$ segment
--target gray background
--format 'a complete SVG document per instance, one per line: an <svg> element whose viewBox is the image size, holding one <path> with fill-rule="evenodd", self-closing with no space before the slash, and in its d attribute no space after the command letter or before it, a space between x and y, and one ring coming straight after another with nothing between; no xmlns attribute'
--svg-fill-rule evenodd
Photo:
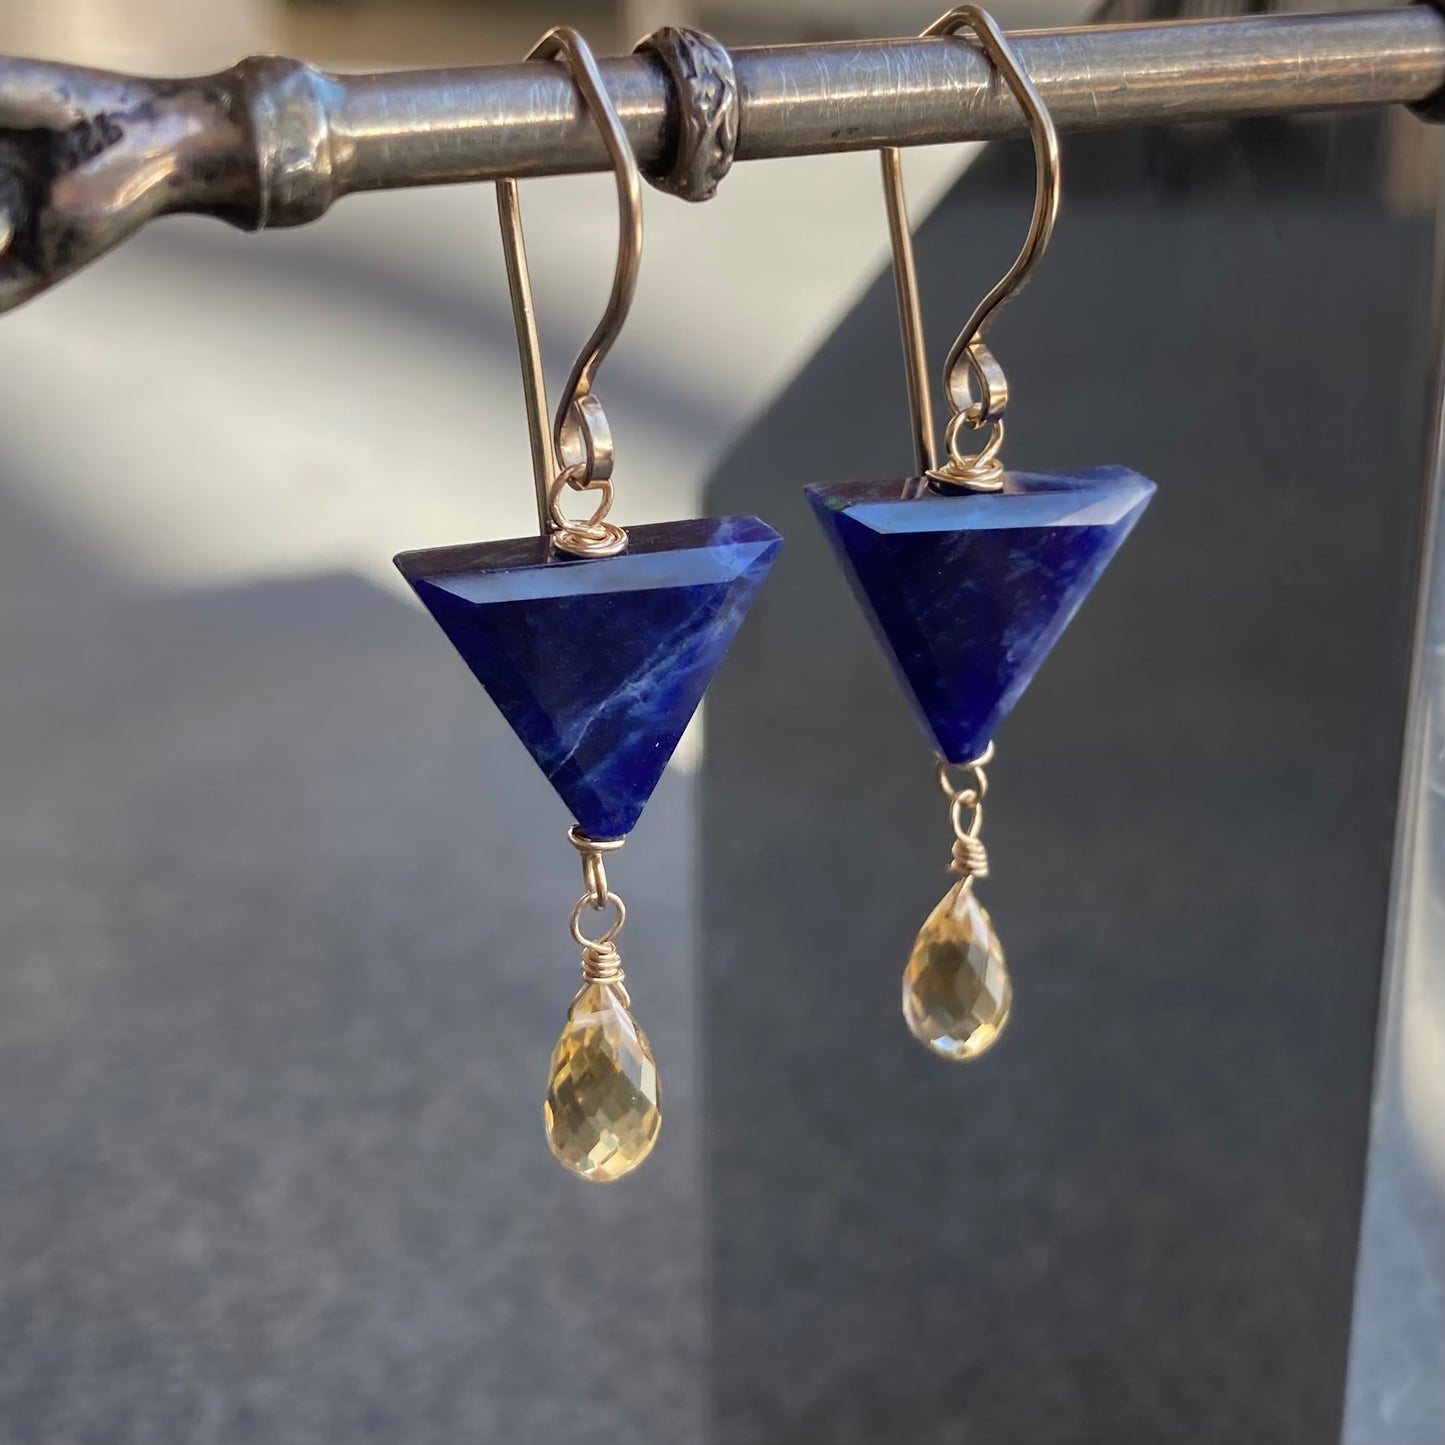
<svg viewBox="0 0 1445 1445"><path fill-rule="evenodd" d="M386 584L387 551L527 527L526 455L487 196L460 191L359 201L295 236L247 238L198 222L169 224L6 324L0 583L0 1440L32 1441L725 1441L1331 1439L1339 1425L1419 492L1434 168L1404 115L1071 140L1058 248L995 339L1017 391L1009 458L1024 466L1127 461L1162 483L1155 506L1001 738L986 898L1010 952L1019 1004L1005 1047L978 1071L948 1071L916 1050L897 1017L897 977L912 929L944 888L947 834L924 747L798 498L804 482L900 473L908 444L889 285L881 277L721 470L708 509L756 509L789 535L787 552L713 694L699 861L691 779L670 773L619 868L636 1002L662 1063L668 1121L657 1157L631 1185L589 1191L557 1171L539 1139L542 1072L576 976L564 915L579 886L561 808L433 627ZM851 275L876 271L884 234L872 157L739 168L716 204L691 211L652 199L644 294L606 386L627 461L626 520L686 513L703 462L827 331ZM920 243L935 348L1013 253L1026 211L1027 154L1013 147L965 178ZM554 373L594 314L613 224L606 180L528 188ZM678 314L702 319L719 346L696 356Z"/></svg>

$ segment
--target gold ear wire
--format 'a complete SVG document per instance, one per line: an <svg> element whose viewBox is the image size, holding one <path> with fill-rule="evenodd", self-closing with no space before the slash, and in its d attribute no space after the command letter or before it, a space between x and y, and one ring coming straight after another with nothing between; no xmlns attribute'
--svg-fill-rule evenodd
<svg viewBox="0 0 1445 1445"><path fill-rule="evenodd" d="M980 48L999 71L1027 115L1036 159L1035 201L1028 234L1015 262L975 309L949 351L943 372L952 415L945 429L946 459L940 467L937 459L921 307L912 237L907 217L900 150L890 147L880 152L918 472L935 485L993 492L1002 486L1003 467L997 456L1003 443L1008 387L1002 368L982 341L992 317L1024 287L1045 251L1052 234L1061 198L1060 154L1056 130L1044 102L993 17L977 5L963 5L947 12L921 33L925 36L949 36L966 27L974 31ZM970 453L962 449L961 432L986 428L992 433L981 451Z"/></svg>
<svg viewBox="0 0 1445 1445"><path fill-rule="evenodd" d="M566 26L547 31L527 59L561 59L566 65L587 108L601 130L616 176L620 217L618 251L612 286L603 315L573 364L554 420L549 427L546 392L517 186L512 178L497 182L497 202L527 410L540 531L559 550L583 557L611 556L626 548L626 532L606 519L612 503L613 442L607 418L593 390L598 368L621 333L635 294L643 247L643 213L640 172L622 122L605 88L590 47L580 33ZM594 514L585 521L570 520L562 513L563 488L601 493Z"/></svg>

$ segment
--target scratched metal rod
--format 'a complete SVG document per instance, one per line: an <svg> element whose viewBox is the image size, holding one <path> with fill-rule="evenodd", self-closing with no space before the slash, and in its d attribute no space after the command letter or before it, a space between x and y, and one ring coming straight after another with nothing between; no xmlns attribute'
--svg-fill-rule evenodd
<svg viewBox="0 0 1445 1445"><path fill-rule="evenodd" d="M1445 17L1427 5L1399 9L1324 15L1282 15L1021 33L1013 37L1016 51L1062 131L1421 100L1445 88ZM965 40L938 38L736 50L733 55L741 99L738 161L1024 135L1018 107L982 55ZM566 78L559 70L514 66L348 77L339 83L330 112L334 182L339 191L606 169L606 152ZM603 74L644 171L662 166L669 141L667 80L650 57L603 60Z"/></svg>
<svg viewBox="0 0 1445 1445"><path fill-rule="evenodd" d="M280 57L253 57L218 75L191 80L154 80L0 56L0 312L19 305L104 253L160 214L207 213L249 228L299 225L320 217L340 196L358 191L604 170L609 163L599 134L562 68L541 62L475 68L338 76ZM1429 102L1432 119L1445 112L1445 13L1424 3L1401 8L1316 15L1285 14L1020 33L1013 45L1062 131L1411 102ZM982 54L963 38L910 39L738 50L733 57L739 98L736 157L739 161L995 138L1024 133L1019 109ZM643 171L665 174L678 144L678 99L662 60L648 53L601 61L601 73Z"/></svg>

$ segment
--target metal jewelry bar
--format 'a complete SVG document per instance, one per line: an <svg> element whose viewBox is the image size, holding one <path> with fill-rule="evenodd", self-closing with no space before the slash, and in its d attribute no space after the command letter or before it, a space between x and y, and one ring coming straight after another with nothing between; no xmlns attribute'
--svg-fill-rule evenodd
<svg viewBox="0 0 1445 1445"><path fill-rule="evenodd" d="M1061 131L1419 100L1445 89L1445 16L1422 4L1400 9L1314 16L1284 15L1021 33L1012 38L1017 54ZM968 43L941 37L740 50L732 54L741 99L738 161L1024 135L1028 126L986 58ZM523 66L349 77L340 82L333 117L339 191L608 168L605 152L563 77ZM641 166L655 175L674 151L667 123L670 80L661 64L645 55L599 62Z"/></svg>
<svg viewBox="0 0 1445 1445"><path fill-rule="evenodd" d="M564 71L543 63L340 77L294 61L262 57L199 80L152 80L40 61L0 57L0 296L0 311L20 304L120 242L157 214L209 213L248 227L297 225L316 219L339 197L356 191L606 170L609 151ZM1014 49L1061 131L1401 102L1423 105L1445 91L1445 15L1424 4L1395 9L1320 15L1281 15L1023 33L1013 38ZM914 39L740 50L732 56L739 97L737 160L941 143L1022 134L1026 127L1013 99L976 47L953 38ZM640 166L653 176L667 169L679 153L674 80L659 57L646 53L599 62L599 70Z"/></svg>

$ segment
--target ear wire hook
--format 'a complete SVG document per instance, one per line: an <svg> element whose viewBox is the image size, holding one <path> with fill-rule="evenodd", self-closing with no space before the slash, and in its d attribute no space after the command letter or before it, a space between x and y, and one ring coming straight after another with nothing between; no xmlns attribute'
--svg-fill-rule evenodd
<svg viewBox="0 0 1445 1445"><path fill-rule="evenodd" d="M936 454L923 325L912 237L908 223L899 149L886 147L880 152L918 470L931 483L991 492L1001 489L1003 472L998 456L1004 437L1003 415L1008 401L1008 385L1002 369L982 340L994 315L1024 287L1045 251L1054 229L1061 197L1060 157L1057 133L1043 101L993 17L978 5L963 5L950 10L921 33L925 36L949 36L966 27L974 31L979 47L999 71L1028 118L1036 165L1035 201L1028 233L1016 260L975 309L949 351L943 372L952 414L944 432L948 459L939 467ZM960 432L991 427L991 434L981 452L964 452Z"/></svg>
<svg viewBox="0 0 1445 1445"><path fill-rule="evenodd" d="M497 182L497 203L527 409L540 530L559 550L586 557L615 555L626 547L626 532L605 519L612 503L614 450L610 426L593 389L598 369L620 334L635 296L643 245L641 175L621 120L605 88L592 53L582 36L568 26L547 31L527 59L560 59L566 64L586 107L600 128L615 172L620 215L618 252L611 291L601 318L573 364L552 426L548 426L546 392L517 186L512 178ZM570 521L561 510L563 488L601 493L594 515L584 521Z"/></svg>

